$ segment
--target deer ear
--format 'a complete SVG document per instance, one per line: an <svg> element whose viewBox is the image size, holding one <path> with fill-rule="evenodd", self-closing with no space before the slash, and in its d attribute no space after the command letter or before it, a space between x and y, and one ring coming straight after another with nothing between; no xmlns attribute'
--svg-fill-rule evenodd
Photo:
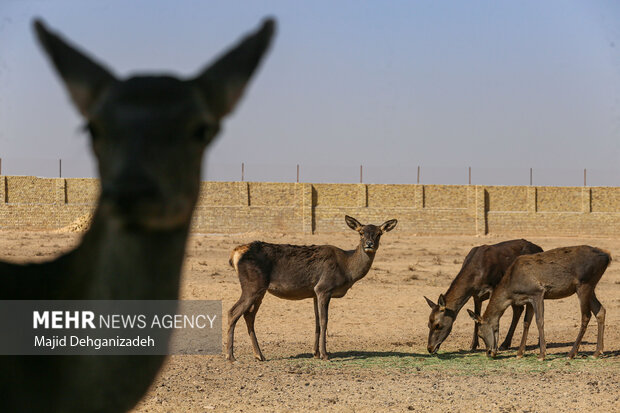
<svg viewBox="0 0 620 413"><path fill-rule="evenodd" d="M477 315L472 311L469 309L467 309L467 311L470 316L477 324L481 324L482 322L482 318L478 315Z"/></svg>
<svg viewBox="0 0 620 413"><path fill-rule="evenodd" d="M434 309L438 306L434 303L429 299L425 296L424 297L430 308L434 310Z"/></svg>
<svg viewBox="0 0 620 413"><path fill-rule="evenodd" d="M116 80L112 73L106 68L75 48L71 46L58 35L48 30L42 21L37 19L34 23L34 28L39 41L60 76L63 80L75 105L83 116L88 118L94 103L106 87Z"/></svg>
<svg viewBox="0 0 620 413"><path fill-rule="evenodd" d="M205 69L194 80L213 114L219 119L231 112L242 95L247 84L269 46L275 29L275 20L267 19L259 30L243 39L239 43L221 56L213 63Z"/></svg>
<svg viewBox="0 0 620 413"><path fill-rule="evenodd" d="M354 218L351 217L347 215L345 215L345 221L350 228L356 231L359 231L363 226L361 223Z"/></svg>
<svg viewBox="0 0 620 413"><path fill-rule="evenodd" d="M395 219L391 219L393 220L389 220L382 224L380 228L383 233L390 231L395 228L398 221Z"/></svg>
<svg viewBox="0 0 620 413"><path fill-rule="evenodd" d="M446 305L445 298L443 294L440 294L439 298L438 299L438 305L442 307L445 307Z"/></svg>

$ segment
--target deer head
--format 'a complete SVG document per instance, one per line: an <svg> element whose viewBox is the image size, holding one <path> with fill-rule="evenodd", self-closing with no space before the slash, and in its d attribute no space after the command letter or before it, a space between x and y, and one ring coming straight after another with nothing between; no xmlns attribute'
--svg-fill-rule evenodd
<svg viewBox="0 0 620 413"><path fill-rule="evenodd" d="M446 307L445 296L441 293L436 304L425 296L424 298L432 310L430 315L428 324L429 330L428 343L427 350L432 354L436 353L439 349L440 346L450 333L456 317L456 312Z"/></svg>
<svg viewBox="0 0 620 413"><path fill-rule="evenodd" d="M468 313L473 320L478 324L478 335L484 342L486 347L486 351L488 356L495 357L497 353L498 349L499 333L499 322L495 323L492 323L483 319L483 318L476 314L472 311L468 309Z"/></svg>
<svg viewBox="0 0 620 413"><path fill-rule="evenodd" d="M345 221L350 228L356 231L360 234L360 247L367 253L374 254L379 247L379 242L383 233L390 231L397 225L397 219L388 220L380 226L376 226L371 224L367 225L363 225L355 219L345 214Z"/></svg>
<svg viewBox="0 0 620 413"><path fill-rule="evenodd" d="M273 20L266 20L258 31L248 36L192 79L183 80L168 76L137 76L123 80L119 79L107 68L66 42L58 35L48 30L41 21L37 20L34 27L39 40L64 83L74 104L84 118L98 164L102 188L99 206L101 213L107 214L121 225L156 231L171 230L188 226L198 196L203 152L218 132L223 118L233 110L270 43L275 25Z"/></svg>

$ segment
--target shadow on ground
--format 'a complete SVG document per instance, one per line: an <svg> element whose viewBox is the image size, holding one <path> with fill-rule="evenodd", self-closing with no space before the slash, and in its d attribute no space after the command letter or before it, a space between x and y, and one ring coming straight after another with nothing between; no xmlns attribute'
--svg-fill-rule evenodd
<svg viewBox="0 0 620 413"><path fill-rule="evenodd" d="M373 358L400 357L422 357L427 358L432 357L430 354L420 353L394 352L390 351L379 352L381 351L349 351L345 352L337 352L329 353L330 360L346 361L351 360L361 360ZM314 354L307 353L303 353L292 357L289 359L312 359Z"/></svg>
<svg viewBox="0 0 620 413"><path fill-rule="evenodd" d="M354 351L336 352L330 353L330 360L335 361L340 361L363 360L375 358L402 358L407 357L427 359L450 360L464 359L475 354L484 354L485 350L479 349L474 351L466 350L460 350L452 352L444 352L435 354L410 352L388 351ZM548 359L565 357L574 342L559 342L557 343L548 343L546 348L550 349L567 347L566 354L547 354ZM499 360L503 359L514 358L517 347L512 347L508 350L502 351L494 358ZM289 360L304 359L314 359L313 353L302 353L288 358ZM600 358L607 358L620 356L620 350L605 351ZM576 358L589 357L593 355L594 351L580 351ZM538 353L538 345L527 345L526 352ZM584 341L582 344L595 344L593 343Z"/></svg>

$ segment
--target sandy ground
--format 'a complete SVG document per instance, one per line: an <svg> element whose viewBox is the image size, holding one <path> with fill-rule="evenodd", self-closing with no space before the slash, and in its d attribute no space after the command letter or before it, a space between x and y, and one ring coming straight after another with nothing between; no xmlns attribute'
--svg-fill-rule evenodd
<svg viewBox="0 0 620 413"><path fill-rule="evenodd" d="M450 336L444 343L437 357L426 353L429 308L422 296L436 300L457 273L466 254L473 246L499 242L507 238L454 236L422 237L400 234L396 231L385 235L371 271L342 298L331 301L327 346L332 358L327 362L311 358L314 329L313 301L285 301L267 294L256 319L257 335L267 362L255 362L243 320L237 324L235 348L238 362L231 364L222 356L171 356L152 388L136 408L134 412L277 411L421 411L427 412L468 411L512 412L585 411L611 412L620 410L620 266L617 260L608 268L597 288L597 295L607 310L604 358L591 359L596 340L596 321L592 319L578 357L570 362L565 357L577 334L580 317L577 296L545 303L545 331L549 347L547 361L536 361L538 335L534 324L530 330L527 355L522 361L514 358L514 349L501 353L497 359L489 359L481 352L467 352L474 325L463 309ZM349 249L355 247L358 237L350 233L305 236L277 234L192 235L189 242L181 292L182 299L222 299L225 313L240 295L238 280L227 262L230 250L236 245L257 239L274 242L309 244L328 243ZM0 232L0 258L15 261L49 259L79 242L80 234L55 232ZM536 238L528 238L546 249L569 245L588 244L607 249L620 260L620 239L586 238ZM509 309L501 322L503 335L510 321ZM512 345L521 339L520 323ZM474 308L471 300L465 308Z"/></svg>

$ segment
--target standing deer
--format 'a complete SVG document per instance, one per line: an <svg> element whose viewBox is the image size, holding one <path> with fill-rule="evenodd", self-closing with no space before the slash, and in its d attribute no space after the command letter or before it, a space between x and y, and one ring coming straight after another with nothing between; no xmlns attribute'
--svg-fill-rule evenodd
<svg viewBox="0 0 620 413"><path fill-rule="evenodd" d="M460 271L449 287L445 294L440 294L436 305L429 299L424 297L432 310L428 321L429 333L427 350L432 354L436 353L440 346L450 333L454 322L461 309L472 296L474 300L475 314L480 315L482 302L488 299L491 293L500 281L508 268L519 255L538 253L543 251L541 247L523 239L507 241L492 245L484 245L473 248L466 257ZM499 349L506 349L510 347L514 331L523 310L523 306L513 306L513 318L507 336ZM470 349L475 350L478 346L478 325L474 322L474 331Z"/></svg>
<svg viewBox="0 0 620 413"><path fill-rule="evenodd" d="M499 321L506 308L510 305L527 305L522 339L516 357L522 357L526 344L529 327L533 315L535 315L539 334L540 353L538 359L544 360L546 353L546 343L544 335L544 299L561 299L576 293L578 297L582 314L581 327L575 342L567 357L571 359L576 355L592 313L596 316L598 327L597 345L594 358L602 354L605 316L606 311L595 295L595 287L611 261L611 255L607 252L594 247L584 245L559 248L536 254L517 258L493 292L483 318L468 310L469 314L479 326L479 335L484 340L487 350L487 354L494 357L497 353Z"/></svg>
<svg viewBox="0 0 620 413"><path fill-rule="evenodd" d="M258 31L244 39L194 78L183 80L168 76L138 76L120 81L105 67L70 45L38 21L34 24L39 40L65 84L74 104L87 122L101 177L101 191L90 229L74 250L48 263L20 265L0 262L0 275L3 281L0 299L63 300L173 300L178 298L179 282L192 213L198 197L202 155L220 128L220 122L234 107L268 47L274 30L274 20L267 20ZM161 356L6 356L0 358L2 376L0 384L4 394L0 399L0 411L81 411L120 412L132 408L149 388L165 358Z"/></svg>
<svg viewBox="0 0 620 413"><path fill-rule="evenodd" d="M294 300L314 298L315 328L314 357L329 360L326 348L326 336L328 317L328 308L331 298L342 298L354 283L360 280L368 273L376 254L382 234L395 228L398 220L394 219L385 222L381 226L363 225L352 217L345 216L346 225L360 234L360 241L357 249L348 251L329 245L320 245L302 246L283 244L273 244L257 241L236 247L231 253L230 262L238 274L242 291L241 296L228 312L229 322L227 352L227 360L236 361L233 354L234 330L238 320L243 314L253 347L254 357L261 362L265 360L258 344L254 328L255 316L267 291L279 298Z"/></svg>

